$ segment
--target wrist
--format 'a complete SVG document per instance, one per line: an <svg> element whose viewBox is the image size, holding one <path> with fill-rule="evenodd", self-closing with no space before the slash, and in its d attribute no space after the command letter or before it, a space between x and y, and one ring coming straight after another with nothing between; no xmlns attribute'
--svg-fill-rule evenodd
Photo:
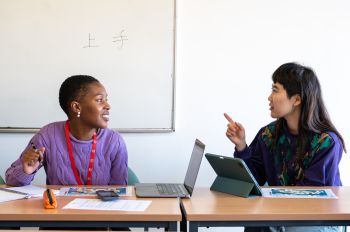
<svg viewBox="0 0 350 232"><path fill-rule="evenodd" d="M239 152L243 151L246 147L246 143L242 143L244 144L237 144L236 147L235 147L238 152Z"/></svg>

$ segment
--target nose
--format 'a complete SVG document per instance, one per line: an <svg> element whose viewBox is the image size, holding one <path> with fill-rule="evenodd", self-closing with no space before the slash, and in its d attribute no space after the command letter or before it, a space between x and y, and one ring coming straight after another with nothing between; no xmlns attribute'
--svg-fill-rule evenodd
<svg viewBox="0 0 350 232"><path fill-rule="evenodd" d="M271 93L268 98L268 102L269 100L271 103L272 99L272 93Z"/></svg>
<svg viewBox="0 0 350 232"><path fill-rule="evenodd" d="M106 101L105 104L104 109L110 110L111 107L109 103Z"/></svg>

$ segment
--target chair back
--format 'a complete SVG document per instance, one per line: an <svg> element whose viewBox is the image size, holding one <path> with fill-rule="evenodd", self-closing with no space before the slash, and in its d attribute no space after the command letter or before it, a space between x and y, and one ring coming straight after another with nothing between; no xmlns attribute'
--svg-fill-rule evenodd
<svg viewBox="0 0 350 232"><path fill-rule="evenodd" d="M128 168L128 185L135 185L135 184L140 182L138 178L134 172L129 166Z"/></svg>
<svg viewBox="0 0 350 232"><path fill-rule="evenodd" d="M0 184L5 184L5 182L1 175L0 176Z"/></svg>

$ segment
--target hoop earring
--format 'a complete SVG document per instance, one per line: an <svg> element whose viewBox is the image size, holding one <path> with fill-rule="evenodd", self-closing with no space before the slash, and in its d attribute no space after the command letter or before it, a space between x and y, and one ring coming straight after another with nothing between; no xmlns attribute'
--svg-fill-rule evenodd
<svg viewBox="0 0 350 232"><path fill-rule="evenodd" d="M77 117L80 118L80 111L77 112Z"/></svg>

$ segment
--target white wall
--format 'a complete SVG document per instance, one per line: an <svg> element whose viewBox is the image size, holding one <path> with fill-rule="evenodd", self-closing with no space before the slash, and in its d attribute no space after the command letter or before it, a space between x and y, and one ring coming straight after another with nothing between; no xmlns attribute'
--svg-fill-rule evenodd
<svg viewBox="0 0 350 232"><path fill-rule="evenodd" d="M324 98L333 121L344 137L350 150L350 125L347 119L350 112L349 105L345 99L350 99L349 82L347 64L350 60L350 17L349 12L350 2L343 0L307 0L268 0L264 1L256 0L178 0L177 5L176 110L176 129L175 133L159 134L123 134L129 148L129 164L135 170L142 181L171 181L182 182L184 177L194 141L196 136L207 144L206 152L231 155L233 151L233 147L225 136L226 122L222 114L227 111L238 121L245 125L249 143L260 128L272 120L269 115L267 98L271 88L271 74L282 62L297 61L315 68L324 90ZM3 176L5 170L18 156L33 134L0 134L0 152L1 158L0 171ZM209 186L214 178L214 173L204 158L198 178L197 186ZM346 154L341 164L341 172L344 185L350 185L349 159ZM45 183L45 173L41 172L37 177L35 183ZM1 109L1 114L12 114L5 109Z"/></svg>

